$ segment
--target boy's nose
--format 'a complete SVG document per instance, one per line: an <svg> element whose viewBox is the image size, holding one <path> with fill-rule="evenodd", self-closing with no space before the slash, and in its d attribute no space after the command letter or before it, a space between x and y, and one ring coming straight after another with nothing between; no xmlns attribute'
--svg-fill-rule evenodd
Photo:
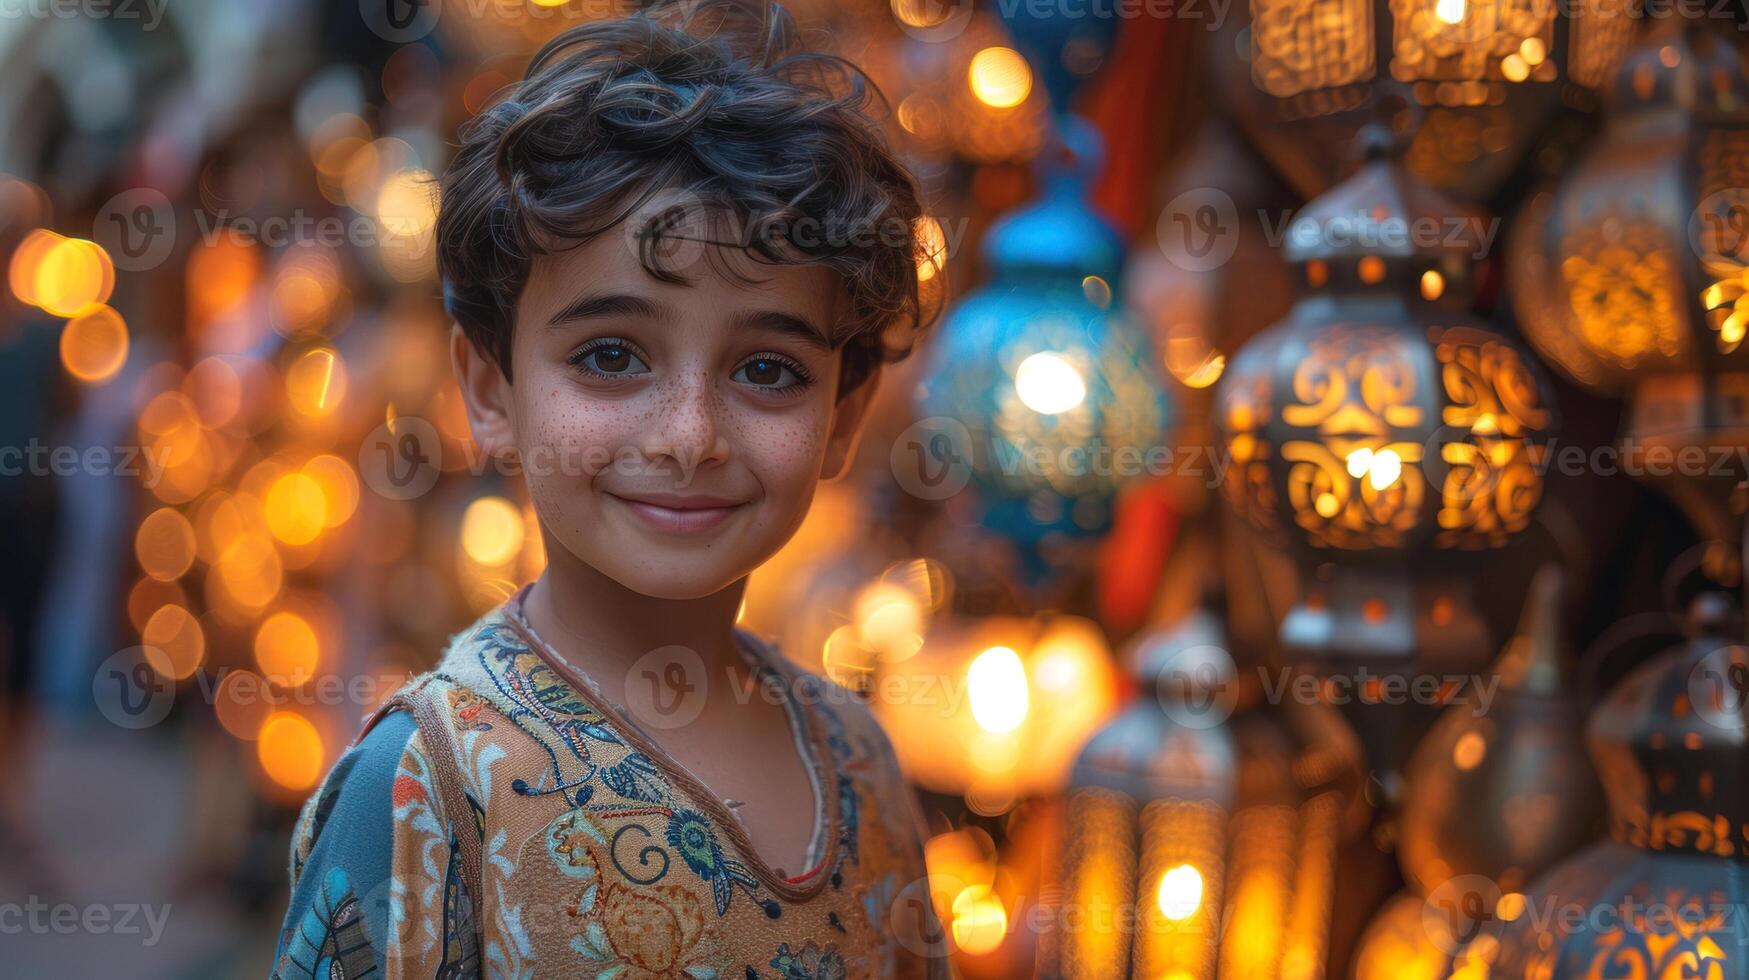
<svg viewBox="0 0 1749 980"><path fill-rule="evenodd" d="M724 407L721 398L703 373L676 380L665 395L656 416L643 434L642 454L651 459L667 456L686 468L727 459L728 444L724 435L721 415Z"/></svg>

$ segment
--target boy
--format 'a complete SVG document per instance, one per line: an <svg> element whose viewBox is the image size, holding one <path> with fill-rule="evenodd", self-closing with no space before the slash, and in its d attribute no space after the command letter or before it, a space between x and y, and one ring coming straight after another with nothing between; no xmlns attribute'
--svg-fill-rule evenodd
<svg viewBox="0 0 1749 980"><path fill-rule="evenodd" d="M441 662L381 708L305 807L293 839L293 897L276 958L276 976L789 978L946 975L921 854L922 823L886 742L866 709L734 629L745 577L784 543L802 521L817 483L845 468L882 364L921 328L913 229L921 214L914 184L864 114L861 77L835 58L794 50L792 21L764 3L693 2L569 29L537 54L523 83L469 125L444 180L438 235L454 362L479 447L520 462L549 556L543 577L453 639ZM774 698L737 695L756 682Z"/></svg>

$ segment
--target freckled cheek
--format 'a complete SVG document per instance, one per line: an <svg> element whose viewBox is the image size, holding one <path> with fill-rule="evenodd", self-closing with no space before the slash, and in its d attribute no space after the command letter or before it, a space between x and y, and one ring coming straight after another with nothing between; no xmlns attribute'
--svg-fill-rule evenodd
<svg viewBox="0 0 1749 980"><path fill-rule="evenodd" d="M736 426L737 447L745 466L758 477L768 496L792 499L810 494L818 476L825 431L825 420L819 413L800 412L792 414L755 415L744 419Z"/></svg>
<svg viewBox="0 0 1749 980"><path fill-rule="evenodd" d="M524 404L522 418L528 421L519 437L525 457L537 452L562 463L562 475L589 479L612 464L619 454L636 449L636 433L643 417L623 403L589 398L564 385L545 386Z"/></svg>

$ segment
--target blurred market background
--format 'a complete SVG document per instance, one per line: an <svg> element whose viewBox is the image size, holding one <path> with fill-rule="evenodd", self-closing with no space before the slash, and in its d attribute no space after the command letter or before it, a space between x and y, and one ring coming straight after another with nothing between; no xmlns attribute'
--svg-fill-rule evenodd
<svg viewBox="0 0 1749 980"><path fill-rule="evenodd" d="M1741 600L1749 377L1737 348L1749 327L1749 23L1739 3L1497 0L794 0L788 6L816 40L863 65L886 95L885 124L928 195L918 271L947 313L915 357L889 374L854 474L825 488L797 539L751 582L743 621L797 659L870 696L928 812L930 890L960 975L1107 977L1749 976L1749 864L1749 749ZM258 977L268 970L285 905L288 834L297 810L375 702L544 565L533 514L517 482L477 467L450 367L433 259L434 191L459 123L501 95L542 41L570 24L630 9L604 0L17 0L0 19L0 526L1 771L0 970L8 976ZM1700 915L1560 923L1537 909L1606 907L1629 895ZM160 934L120 928L129 906L168 909ZM1407 242L1331 229L1436 228ZM1688 450L1707 465L1673 474L1654 455ZM62 930L50 908L108 915Z"/></svg>

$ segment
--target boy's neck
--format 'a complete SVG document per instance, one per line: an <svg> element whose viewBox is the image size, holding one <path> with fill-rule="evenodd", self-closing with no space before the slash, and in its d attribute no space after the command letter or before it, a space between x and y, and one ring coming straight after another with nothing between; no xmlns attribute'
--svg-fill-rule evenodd
<svg viewBox="0 0 1749 980"><path fill-rule="evenodd" d="M612 668L627 667L650 651L669 646L683 646L697 653L714 675L716 668L738 662L733 631L745 586L745 578L714 594L694 599L663 599L637 593L579 560L561 547L548 551L548 566L524 600L523 611L535 631L565 659L603 685L616 700L624 671Z"/></svg>

